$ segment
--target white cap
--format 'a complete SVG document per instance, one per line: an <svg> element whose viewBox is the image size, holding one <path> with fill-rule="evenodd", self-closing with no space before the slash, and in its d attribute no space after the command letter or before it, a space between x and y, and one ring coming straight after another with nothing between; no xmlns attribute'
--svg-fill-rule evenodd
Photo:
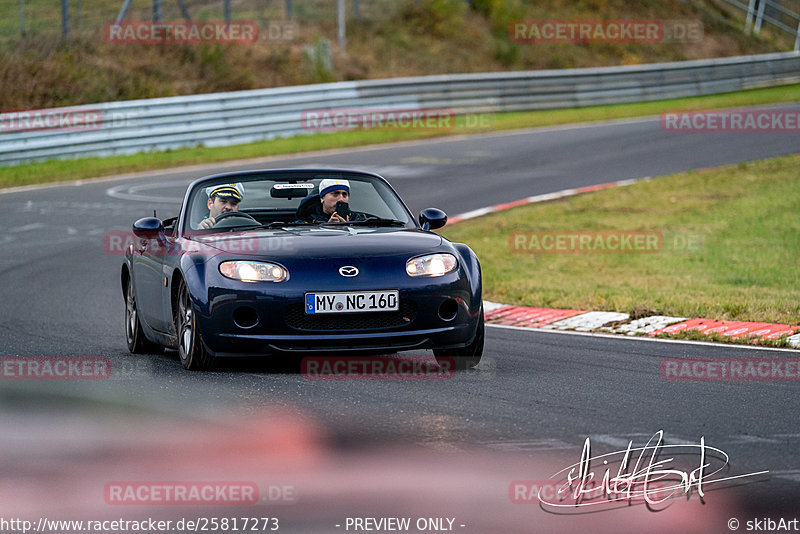
<svg viewBox="0 0 800 534"><path fill-rule="evenodd" d="M332 191L339 190L343 190L349 193L350 191L349 181L342 179L323 179L319 185L319 192L321 198L326 194Z"/></svg>

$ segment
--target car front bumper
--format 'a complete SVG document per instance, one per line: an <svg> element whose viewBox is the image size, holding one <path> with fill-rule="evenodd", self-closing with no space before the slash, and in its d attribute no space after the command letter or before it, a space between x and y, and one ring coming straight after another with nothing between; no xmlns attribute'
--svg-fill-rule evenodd
<svg viewBox="0 0 800 534"><path fill-rule="evenodd" d="M464 347L471 342L477 329L481 303L470 292L468 283L456 278L450 283L412 289L400 289L400 310L392 312L381 312L321 314L304 314L305 291L260 292L251 290L215 288L207 306L198 313L201 335L208 351L217 356L237 356L300 352L356 351L385 351L394 352L403 350Z"/></svg>

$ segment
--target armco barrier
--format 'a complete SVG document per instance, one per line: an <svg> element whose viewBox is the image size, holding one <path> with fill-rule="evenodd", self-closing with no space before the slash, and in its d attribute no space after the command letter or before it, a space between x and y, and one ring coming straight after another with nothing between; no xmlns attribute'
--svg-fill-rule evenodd
<svg viewBox="0 0 800 534"><path fill-rule="evenodd" d="M436 76L345 82L200 95L105 103L67 108L72 113L99 112L102 119L95 127L28 130L9 128L14 119L11 113L0 114L0 166L48 159L117 155L194 146L223 146L310 133L301 126L302 111L340 108L452 109L459 113L485 113L586 106L704 95L800 82L800 55L795 53L770 54L632 66ZM58 114L58 109L46 110Z"/></svg>

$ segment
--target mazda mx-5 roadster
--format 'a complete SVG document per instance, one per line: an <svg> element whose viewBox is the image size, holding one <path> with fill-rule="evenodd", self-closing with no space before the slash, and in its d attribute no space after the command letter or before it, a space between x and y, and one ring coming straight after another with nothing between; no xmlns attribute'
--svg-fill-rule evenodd
<svg viewBox="0 0 800 534"><path fill-rule="evenodd" d="M134 353L160 352L165 348L176 349L184 369L211 370L220 358L335 353L393 354L404 350L432 349L436 360L462 370L475 366L482 358L484 339L481 268L477 257L467 245L450 242L432 231L446 225L447 214L435 208L422 209L417 220L384 177L359 171L291 169L227 173L202 178L189 185L178 217L162 220L149 216L133 223L133 240L126 250L120 276L126 307L126 334L128 349Z"/></svg>

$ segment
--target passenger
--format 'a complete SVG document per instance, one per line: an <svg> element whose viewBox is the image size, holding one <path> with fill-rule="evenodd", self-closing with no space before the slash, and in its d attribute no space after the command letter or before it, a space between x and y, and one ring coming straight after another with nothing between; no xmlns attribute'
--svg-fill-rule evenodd
<svg viewBox="0 0 800 534"><path fill-rule="evenodd" d="M320 202L311 208L311 212L305 218L306 221L314 223L360 221L366 218L364 214L357 212L352 212L348 210L348 214L341 214L337 213L337 203L342 202L349 205L350 189L350 185L348 180L338 179L323 179L319 185L319 194Z"/></svg>

